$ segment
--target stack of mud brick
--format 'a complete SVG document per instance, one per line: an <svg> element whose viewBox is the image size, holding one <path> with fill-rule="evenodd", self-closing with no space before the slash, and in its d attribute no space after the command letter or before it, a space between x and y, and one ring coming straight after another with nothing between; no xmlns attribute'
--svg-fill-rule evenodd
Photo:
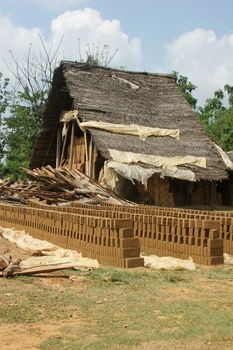
<svg viewBox="0 0 233 350"><path fill-rule="evenodd" d="M214 221L218 222L219 226L219 236L223 241L223 246L224 252L233 255L233 211L219 211L197 210L192 209L172 208L168 208L154 207L157 213L164 213L170 216L174 217L187 218L201 220ZM139 206L145 213L153 207L147 206Z"/></svg>
<svg viewBox="0 0 233 350"><path fill-rule="evenodd" d="M96 216L92 215L80 215L76 213L64 212L56 210L49 210L50 207L42 208L16 206L0 204L0 225L4 227L13 227L17 229L23 229L34 237L47 240L62 247L76 250L82 252L83 256L97 259L100 263L112 266L128 268L134 267L143 266L144 262L140 255L139 239L134 236L131 218L127 219L109 218L103 215Z"/></svg>
<svg viewBox="0 0 233 350"><path fill-rule="evenodd" d="M187 258L191 255L196 263L210 265L219 264L223 263L223 236L219 231L220 225L218 220L196 212L191 215L178 209L162 208L161 207L127 206L101 205L103 206L79 204L74 204L69 207L54 207L54 210L71 213L75 213L79 215L85 215L89 216L93 215L97 217L104 216L109 218L128 219L132 219L134 232L134 237L139 238L141 250L147 254L155 254L161 256L168 255L180 258ZM31 202L32 207L41 205ZM224 216L222 222L226 222ZM231 228L227 227L229 231L233 226Z"/></svg>

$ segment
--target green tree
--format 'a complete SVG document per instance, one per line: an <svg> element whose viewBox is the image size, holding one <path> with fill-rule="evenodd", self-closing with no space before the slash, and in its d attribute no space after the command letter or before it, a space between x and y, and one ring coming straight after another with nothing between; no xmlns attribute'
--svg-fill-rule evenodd
<svg viewBox="0 0 233 350"><path fill-rule="evenodd" d="M46 48L41 38L42 51L37 57L32 51L32 44L30 46L25 60L21 63L17 60L11 51L11 63L7 63L8 67L17 83L18 89L12 89L11 100L7 101L8 111L3 110L2 127L5 142L4 147L4 161L1 165L0 171L2 176L9 176L14 179L24 176L19 170L20 167L28 167L33 151L36 140L41 127L43 112L52 80L53 72L57 64L57 56L60 45L54 50Z"/></svg>
<svg viewBox="0 0 233 350"><path fill-rule="evenodd" d="M2 73L0 73L0 160L3 158L4 154L5 136L3 130L3 122L5 114L10 102L11 96L9 89L9 80L8 78L4 78Z"/></svg>
<svg viewBox="0 0 233 350"><path fill-rule="evenodd" d="M184 95L186 99L190 105L194 110L196 109L197 101L197 99L192 95L193 91L195 91L197 87L193 83L188 80L188 77L184 76L180 74L176 71L173 71L172 74Z"/></svg>
<svg viewBox="0 0 233 350"><path fill-rule="evenodd" d="M206 131L210 137L226 151L233 150L233 86L225 85L223 90L218 90L214 92L214 97L207 99L203 107L198 107L198 113L199 119L202 123ZM228 99L228 106L227 108L223 100Z"/></svg>

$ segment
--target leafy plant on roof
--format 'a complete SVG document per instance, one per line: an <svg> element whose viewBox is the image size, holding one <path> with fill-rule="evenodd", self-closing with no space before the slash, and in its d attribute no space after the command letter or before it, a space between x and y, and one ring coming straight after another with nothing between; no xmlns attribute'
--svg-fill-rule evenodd
<svg viewBox="0 0 233 350"><path fill-rule="evenodd" d="M194 110L196 109L197 101L197 99L191 94L196 90L197 86L195 85L190 81L189 80L187 76L184 76L180 74L176 71L173 71L172 74L184 95L186 99L190 105Z"/></svg>
<svg viewBox="0 0 233 350"><path fill-rule="evenodd" d="M95 43L86 45L85 54L84 59L82 56L82 52L81 48L80 39L78 39L79 57L79 61L86 64L88 66L94 66L109 67L111 63L118 51L118 49L116 49L112 52L111 53L111 48L108 44L103 45L103 47L99 44L96 45Z"/></svg>

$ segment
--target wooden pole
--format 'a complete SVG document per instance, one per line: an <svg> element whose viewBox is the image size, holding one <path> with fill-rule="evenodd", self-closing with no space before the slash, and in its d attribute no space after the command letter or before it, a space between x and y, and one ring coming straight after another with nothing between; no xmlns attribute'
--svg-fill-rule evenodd
<svg viewBox="0 0 233 350"><path fill-rule="evenodd" d="M90 140L89 155L89 174L88 174L92 179L93 177L93 143L92 136L90 136Z"/></svg>
<svg viewBox="0 0 233 350"><path fill-rule="evenodd" d="M58 127L57 132L57 138L56 153L56 166L57 168L60 164L61 150L61 131L60 127Z"/></svg>
<svg viewBox="0 0 233 350"><path fill-rule="evenodd" d="M71 135L70 148L69 160L68 165L69 169L72 169L73 152L74 134L74 129L75 131L74 127L75 127L73 120L71 123L72 123Z"/></svg>
<svg viewBox="0 0 233 350"><path fill-rule="evenodd" d="M69 129L69 124L68 122L66 134L63 142L62 152L60 160L60 165L62 165L62 163L64 155L65 149L67 138L68 133Z"/></svg>
<svg viewBox="0 0 233 350"><path fill-rule="evenodd" d="M88 175L89 171L89 165L88 152L87 137L87 135L85 131L84 133L85 149L86 158L85 163L85 174Z"/></svg>

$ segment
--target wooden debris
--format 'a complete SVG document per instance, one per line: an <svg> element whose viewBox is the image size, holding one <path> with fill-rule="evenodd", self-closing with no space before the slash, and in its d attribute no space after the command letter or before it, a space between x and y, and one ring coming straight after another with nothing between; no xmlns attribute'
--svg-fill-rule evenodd
<svg viewBox="0 0 233 350"><path fill-rule="evenodd" d="M60 270L75 268L73 267L77 266L73 263L59 264L48 265L30 268L25 269L21 269L19 266L19 262L14 262L16 263L11 263L0 275L1 276L5 277L9 277L17 275L31 275L35 274L48 273Z"/></svg>
<svg viewBox="0 0 233 350"><path fill-rule="evenodd" d="M7 180L0 182L0 200L10 202L16 204L27 204L28 200L34 198L46 201L46 203L60 205L58 204L74 201L82 201L86 202L90 201L96 204L103 202L106 202L114 204L124 204L129 202L119 198L112 192L102 187L95 181L78 170L70 170L65 167L55 168L55 169L50 166L46 166L39 169L30 170L28 169L23 169L34 182L19 182L12 183L12 181Z"/></svg>

